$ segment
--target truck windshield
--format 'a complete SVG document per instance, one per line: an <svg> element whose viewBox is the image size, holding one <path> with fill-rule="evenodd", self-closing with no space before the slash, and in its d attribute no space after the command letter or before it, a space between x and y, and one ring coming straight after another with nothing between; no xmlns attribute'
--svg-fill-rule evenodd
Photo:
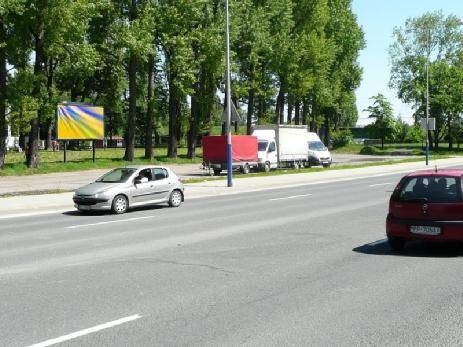
<svg viewBox="0 0 463 347"><path fill-rule="evenodd" d="M315 141L313 142L309 142L309 150L318 151L325 151L326 149L324 145L321 141Z"/></svg>
<svg viewBox="0 0 463 347"><path fill-rule="evenodd" d="M258 144L258 151L265 151L267 150L268 142L266 141L259 141Z"/></svg>
<svg viewBox="0 0 463 347"><path fill-rule="evenodd" d="M123 183L127 181L132 175L136 170L131 168L119 168L113 170L99 178L96 182L109 183Z"/></svg>

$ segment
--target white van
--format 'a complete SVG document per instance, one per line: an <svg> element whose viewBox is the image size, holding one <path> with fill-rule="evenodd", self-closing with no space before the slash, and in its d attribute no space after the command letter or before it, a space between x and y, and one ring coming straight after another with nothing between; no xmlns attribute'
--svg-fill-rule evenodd
<svg viewBox="0 0 463 347"><path fill-rule="evenodd" d="M313 132L308 132L307 134L308 156L308 160L309 166L315 166L322 165L323 167L327 167L331 166L332 162L332 157L327 147L323 143L317 134Z"/></svg>

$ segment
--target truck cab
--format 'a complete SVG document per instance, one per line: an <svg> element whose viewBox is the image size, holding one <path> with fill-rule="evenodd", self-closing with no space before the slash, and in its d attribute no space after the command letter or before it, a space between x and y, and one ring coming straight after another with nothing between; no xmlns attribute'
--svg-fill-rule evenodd
<svg viewBox="0 0 463 347"><path fill-rule="evenodd" d="M266 139L258 139L258 155L259 165L266 171L273 169L278 167L277 152L276 144L275 139L270 138Z"/></svg>

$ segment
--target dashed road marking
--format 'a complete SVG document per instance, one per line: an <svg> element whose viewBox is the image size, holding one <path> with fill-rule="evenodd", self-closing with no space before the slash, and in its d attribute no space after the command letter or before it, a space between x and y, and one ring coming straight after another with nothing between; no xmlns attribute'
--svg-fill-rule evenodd
<svg viewBox="0 0 463 347"><path fill-rule="evenodd" d="M277 198L269 199L269 201L273 201L284 200L300 198L305 197L311 196L314 194L305 194L303 195L297 195L286 197L281 198Z"/></svg>
<svg viewBox="0 0 463 347"><path fill-rule="evenodd" d="M53 345L74 339L80 337L87 335L103 330L133 321L141 318L141 315L137 314L109 322L89 328L75 332L52 339L47 340L36 344L31 345L28 347L45 347Z"/></svg>
<svg viewBox="0 0 463 347"><path fill-rule="evenodd" d="M134 221L139 220L155 218L157 216L146 216L144 217L140 217L125 219L120 220L116 220L101 222L89 224L84 224L69 226L65 228L67 229L74 229L87 227L94 226L104 225L108 224L121 223Z"/></svg>
<svg viewBox="0 0 463 347"><path fill-rule="evenodd" d="M369 185L369 187L377 187L382 186L391 185L394 183L388 182L386 183L382 183Z"/></svg>

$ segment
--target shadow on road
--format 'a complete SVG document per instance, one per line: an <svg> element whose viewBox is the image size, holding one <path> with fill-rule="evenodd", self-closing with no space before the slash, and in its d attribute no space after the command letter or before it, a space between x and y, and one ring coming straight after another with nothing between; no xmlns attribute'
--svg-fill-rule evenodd
<svg viewBox="0 0 463 347"><path fill-rule="evenodd" d="M62 213L62 215L69 216L85 217L92 216L102 216L106 215L111 216L117 216L110 211L81 211L73 210L71 211L67 211ZM130 215L134 213L139 212L153 210L160 210L168 208L168 206L166 205L148 205L146 206L142 206L129 209L125 214L126 215Z"/></svg>
<svg viewBox="0 0 463 347"><path fill-rule="evenodd" d="M438 242L412 241L408 242L402 252L395 252L390 249L386 239L384 239L357 247L352 250L355 252L370 255L395 256L410 257L444 258L450 258L463 256L463 244L458 242Z"/></svg>

